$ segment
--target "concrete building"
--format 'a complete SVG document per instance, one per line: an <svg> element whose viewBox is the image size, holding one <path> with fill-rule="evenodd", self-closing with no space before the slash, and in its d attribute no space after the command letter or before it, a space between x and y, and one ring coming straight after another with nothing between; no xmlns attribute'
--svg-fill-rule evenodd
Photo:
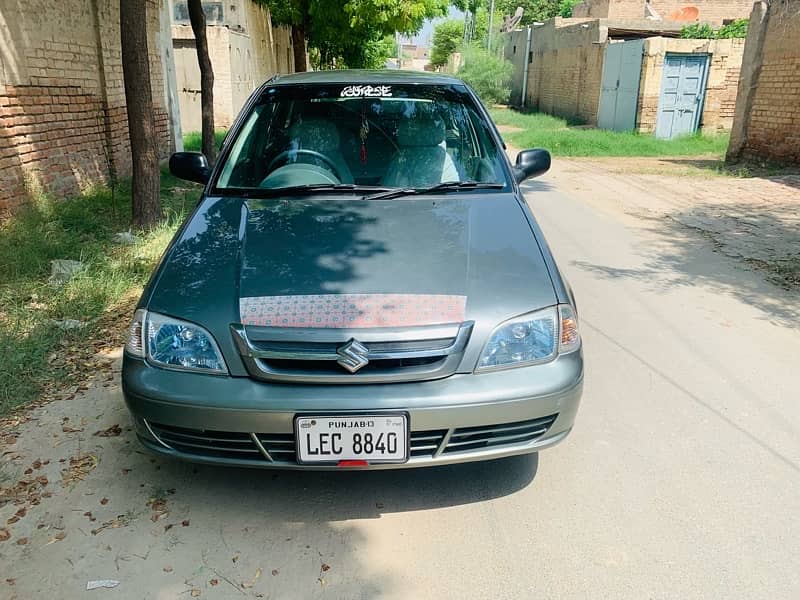
<svg viewBox="0 0 800 600"><path fill-rule="evenodd" d="M250 0L229 0L225 1L203 1L206 16L209 51L214 73L214 114L216 127L229 127L252 91L265 80L276 74L294 72L294 61L289 27L273 26L268 9ZM172 35L182 128L185 132L201 130L200 76L193 33L190 25L186 0L169 0L172 20Z"/></svg>
<svg viewBox="0 0 800 600"><path fill-rule="evenodd" d="M573 8L572 17L581 18L603 18L617 20L637 20L646 19L670 21L675 20L690 22L696 21L718 25L730 20L747 18L752 7L752 0L584 0Z"/></svg>
<svg viewBox="0 0 800 600"><path fill-rule="evenodd" d="M789 0L782 2L757 2L753 8L747 37L734 121L728 153L728 160L753 159L788 164L800 165L800 41L800 1Z"/></svg>
<svg viewBox="0 0 800 600"><path fill-rule="evenodd" d="M685 22L580 18L554 18L542 25L530 28L530 42L527 29L508 33L504 53L515 66L510 103L609 129L648 132L667 138L694 132L699 129L710 131L731 129L744 44L742 40L706 40L676 39Z"/></svg>
<svg viewBox="0 0 800 600"><path fill-rule="evenodd" d="M121 59L118 0L0 0L0 212L17 207L32 193L45 192L61 195L74 194L96 183L108 181L112 174L122 178L129 174L131 166L127 128L127 118ZM172 109L167 62L170 43L161 26L164 8L159 0L146 0L152 92L161 157L166 157L174 147L176 136L170 117Z"/></svg>

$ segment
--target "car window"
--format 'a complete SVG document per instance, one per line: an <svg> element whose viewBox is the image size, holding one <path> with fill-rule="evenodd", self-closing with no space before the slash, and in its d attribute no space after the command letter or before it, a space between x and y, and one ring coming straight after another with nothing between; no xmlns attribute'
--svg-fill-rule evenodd
<svg viewBox="0 0 800 600"><path fill-rule="evenodd" d="M319 184L348 184L394 188L423 188L440 183L472 181L506 184L507 178L502 165L502 154L467 91L435 86L338 86L278 86L268 89L247 115L225 160L215 187L219 189L246 188L278 188Z"/></svg>

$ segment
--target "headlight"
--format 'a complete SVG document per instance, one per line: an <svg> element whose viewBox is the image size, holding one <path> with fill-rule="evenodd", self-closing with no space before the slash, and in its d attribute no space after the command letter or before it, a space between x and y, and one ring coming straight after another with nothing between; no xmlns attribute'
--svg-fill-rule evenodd
<svg viewBox="0 0 800 600"><path fill-rule="evenodd" d="M212 336L204 329L197 325L162 315L137 309L131 326L126 350L134 356L145 357L154 365L179 370L196 370L214 373L227 373L225 362Z"/></svg>
<svg viewBox="0 0 800 600"><path fill-rule="evenodd" d="M504 323L494 330L479 359L476 371L523 366L547 361L553 359L557 353L567 353L577 350L580 346L580 338L577 326L577 318L571 306L561 304L557 307L551 307L518 317Z"/></svg>

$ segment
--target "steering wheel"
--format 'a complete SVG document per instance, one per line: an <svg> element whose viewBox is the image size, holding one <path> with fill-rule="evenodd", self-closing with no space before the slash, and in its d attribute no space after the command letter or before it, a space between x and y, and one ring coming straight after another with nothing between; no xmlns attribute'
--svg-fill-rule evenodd
<svg viewBox="0 0 800 600"><path fill-rule="evenodd" d="M267 169L267 173L271 173L276 164L280 163L292 155L303 154L310 156L323 162L326 166L336 177L340 182L342 179L341 174L332 160L320 152L308 149L297 149L295 150L286 150L277 155L270 163Z"/></svg>

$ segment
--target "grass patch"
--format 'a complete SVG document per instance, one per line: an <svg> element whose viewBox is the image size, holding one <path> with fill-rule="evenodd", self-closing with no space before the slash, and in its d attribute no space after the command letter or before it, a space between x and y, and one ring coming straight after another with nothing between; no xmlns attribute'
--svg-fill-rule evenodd
<svg viewBox="0 0 800 600"><path fill-rule="evenodd" d="M138 295L168 242L199 194L197 189L162 172L162 196L165 218L152 232L137 235L136 243L126 244L116 241L115 234L130 230L130 185L127 181L113 190L103 187L68 200L43 197L34 199L12 218L0 224L0 415L38 398L47 386L80 384L80 370L73 359L74 352L103 342L103 336L124 337L125 323L115 324L104 323L110 313L124 305L121 314L126 314ZM53 259L80 260L84 268L61 287L48 283ZM55 321L71 319L85 323L85 327L63 330Z"/></svg>
<svg viewBox="0 0 800 600"><path fill-rule="evenodd" d="M509 109L493 109L489 112L497 124L520 128L522 131L504 134L504 138L512 145L519 148L544 147L556 156L582 157L619 156L693 156L711 154L722 156L727 150L729 135L692 135L670 140L657 139L652 134L626 133L598 129L578 128L565 119L539 113L523 113Z"/></svg>
<svg viewBox="0 0 800 600"><path fill-rule="evenodd" d="M202 143L202 136L200 132L190 132L183 135L184 151L192 151L197 152L201 151ZM218 151L221 147L222 142L228 130L226 129L215 129L215 135L216 147Z"/></svg>

